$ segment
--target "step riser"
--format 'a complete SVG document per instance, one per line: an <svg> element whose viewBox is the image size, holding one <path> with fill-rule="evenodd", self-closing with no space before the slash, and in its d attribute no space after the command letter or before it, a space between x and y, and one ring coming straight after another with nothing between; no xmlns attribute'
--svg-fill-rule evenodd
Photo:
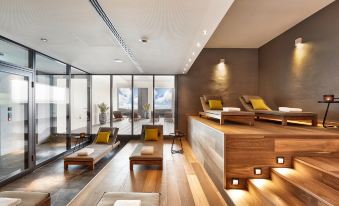
<svg viewBox="0 0 339 206"><path fill-rule="evenodd" d="M248 189L250 194L255 198L256 202L258 202L259 205L271 206L275 206L275 204L273 203L253 185L250 183L248 183Z"/></svg>
<svg viewBox="0 0 339 206"><path fill-rule="evenodd" d="M336 177L332 175L316 169L302 162L298 161L294 161L294 167L295 169L303 174L308 175L313 178L317 179L317 180L322 182L333 188L337 190L339 190L339 179Z"/></svg>
<svg viewBox="0 0 339 206"><path fill-rule="evenodd" d="M279 187L283 188L288 191L294 194L303 202L307 205L309 206L313 206L326 205L326 204L320 201L311 195L297 187L278 175L273 172L272 172L271 176L273 183L279 185Z"/></svg>

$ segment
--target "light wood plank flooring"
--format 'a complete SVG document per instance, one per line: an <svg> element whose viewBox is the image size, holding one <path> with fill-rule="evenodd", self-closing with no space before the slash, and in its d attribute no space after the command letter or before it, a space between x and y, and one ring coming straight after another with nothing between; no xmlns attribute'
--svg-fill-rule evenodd
<svg viewBox="0 0 339 206"><path fill-rule="evenodd" d="M164 144L164 166L162 171L155 166L135 166L133 171L129 171L129 157L138 143L137 141L130 141L111 161L81 192L77 195L69 205L71 206L86 205L91 206L95 205L100 199L104 192L126 191L127 192L161 192L161 206L188 206L192 205L213 206L222 206L226 204L202 166L198 163L187 142L183 140L184 154L171 154L170 150L171 144L171 140L166 140Z"/></svg>

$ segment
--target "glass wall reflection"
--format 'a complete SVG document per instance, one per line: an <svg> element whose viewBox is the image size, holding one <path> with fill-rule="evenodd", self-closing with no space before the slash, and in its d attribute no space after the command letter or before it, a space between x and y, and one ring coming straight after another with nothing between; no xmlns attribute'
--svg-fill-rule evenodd
<svg viewBox="0 0 339 206"><path fill-rule="evenodd" d="M114 75L113 77L112 94L112 103L113 107L112 109L113 115L112 120L113 118L113 127L118 127L119 129L118 135L131 135L132 133L131 124L132 126L132 101L133 103L132 96L132 76L130 75Z"/></svg>
<svg viewBox="0 0 339 206"><path fill-rule="evenodd" d="M10 175L18 174L27 168L28 138L28 122L29 115L28 111L29 101L29 94L28 90L29 82L28 78L3 72L0 72L0 181Z"/></svg>
<svg viewBox="0 0 339 206"><path fill-rule="evenodd" d="M133 91L133 97L134 95L133 102L133 108L134 134L137 135L141 134L141 131L142 125L150 124L153 125L153 116L156 120L158 117L156 113L153 113L153 76L151 75L136 75L134 76Z"/></svg>
<svg viewBox="0 0 339 206"><path fill-rule="evenodd" d="M66 130L68 95L69 90L67 84L66 65L62 63L39 54L36 54L36 73L35 100L36 108L35 112L36 122L35 136L36 150L36 162L38 164L63 152L66 151Z"/></svg>
<svg viewBox="0 0 339 206"><path fill-rule="evenodd" d="M157 117L155 120L155 124L162 124L164 127L164 134L167 135L170 133L174 132L175 114L175 77L173 76L155 76L154 95L154 103L155 115L156 113Z"/></svg>

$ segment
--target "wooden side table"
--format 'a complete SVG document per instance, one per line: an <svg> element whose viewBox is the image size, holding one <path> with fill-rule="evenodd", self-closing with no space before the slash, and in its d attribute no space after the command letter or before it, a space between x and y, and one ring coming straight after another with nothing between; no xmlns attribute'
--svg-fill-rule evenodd
<svg viewBox="0 0 339 206"><path fill-rule="evenodd" d="M322 103L327 104L327 106L324 117L323 122L322 124L324 128L331 127L330 125L326 125L326 121L328 113L329 108L331 103L339 103L339 101L318 101L318 103Z"/></svg>
<svg viewBox="0 0 339 206"><path fill-rule="evenodd" d="M174 154L176 153L183 154L184 152L182 145L182 141L181 138L185 136L185 134L179 131L174 132L176 133L170 133L170 135L172 138L171 153ZM173 147L175 142L175 138L176 139L179 138L180 144L181 149L179 150L174 150Z"/></svg>

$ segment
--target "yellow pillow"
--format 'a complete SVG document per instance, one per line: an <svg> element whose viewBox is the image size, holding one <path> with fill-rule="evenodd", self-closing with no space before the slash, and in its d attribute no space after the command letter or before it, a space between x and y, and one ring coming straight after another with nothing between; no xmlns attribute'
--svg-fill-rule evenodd
<svg viewBox="0 0 339 206"><path fill-rule="evenodd" d="M99 132L96 140L96 143L103 143L107 144L109 142L109 138L111 133L109 132Z"/></svg>
<svg viewBox="0 0 339 206"><path fill-rule="evenodd" d="M221 100L209 100L209 106L211 110L222 110L223 108L223 106Z"/></svg>
<svg viewBox="0 0 339 206"><path fill-rule="evenodd" d="M250 99L250 101L252 105L254 110L271 110L265 103L263 100L264 99Z"/></svg>
<svg viewBox="0 0 339 206"><path fill-rule="evenodd" d="M145 129L145 139L143 140L148 141L157 141L159 137L158 136L158 129Z"/></svg>

